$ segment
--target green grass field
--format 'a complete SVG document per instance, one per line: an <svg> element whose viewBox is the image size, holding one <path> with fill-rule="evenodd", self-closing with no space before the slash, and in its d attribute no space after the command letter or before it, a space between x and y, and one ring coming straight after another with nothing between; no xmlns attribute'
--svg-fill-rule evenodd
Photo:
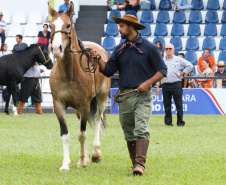
<svg viewBox="0 0 226 185"><path fill-rule="evenodd" d="M79 144L77 136L79 130L78 121L75 115L68 115L68 126L70 133L70 156L72 163L68 172L60 173L59 169L61 166L63 158L63 152L59 125L56 116L51 114L38 115L32 114L24 114L17 117L0 114L0 184L58 184L109 184L113 185L118 184L122 185L126 184L164 184L162 185L191 184L203 185L212 184L226 184L226 116L215 116L185 115L186 127L180 127L175 126L176 117L174 116L174 127L165 127L163 121L164 115L152 115L150 123L150 142L146 166L146 171L143 177L133 176L130 170L131 165L126 145L118 118L118 115L107 115L107 120L108 126L106 134L101 136L101 142L102 160L99 164L91 163L85 168L77 168L77 163L79 159ZM90 127L88 127L88 143L90 152L92 152L92 146L94 138L94 133Z"/></svg>

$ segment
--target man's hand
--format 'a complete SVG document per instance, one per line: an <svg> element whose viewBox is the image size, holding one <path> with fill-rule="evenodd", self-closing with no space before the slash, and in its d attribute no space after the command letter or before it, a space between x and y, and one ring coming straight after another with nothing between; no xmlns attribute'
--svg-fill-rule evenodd
<svg viewBox="0 0 226 185"><path fill-rule="evenodd" d="M148 89L150 86L147 82L143 82L145 83L140 84L137 89L138 94L139 93L144 91L148 91Z"/></svg>
<svg viewBox="0 0 226 185"><path fill-rule="evenodd" d="M44 71L44 69L40 69L40 72L43 73Z"/></svg>
<svg viewBox="0 0 226 185"><path fill-rule="evenodd" d="M96 50L91 50L90 53L91 58L95 58L100 56L99 52L98 54Z"/></svg>
<svg viewBox="0 0 226 185"><path fill-rule="evenodd" d="M159 97L161 93L159 86L156 87L156 92Z"/></svg>

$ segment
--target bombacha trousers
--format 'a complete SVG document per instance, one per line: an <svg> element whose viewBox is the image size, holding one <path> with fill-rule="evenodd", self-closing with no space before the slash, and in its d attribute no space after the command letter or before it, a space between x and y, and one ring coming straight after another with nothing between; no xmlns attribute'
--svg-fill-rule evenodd
<svg viewBox="0 0 226 185"><path fill-rule="evenodd" d="M152 92L151 88L149 88L149 90L145 92L140 93L136 93L124 102L123 103L119 103L119 117L122 128L124 133L125 139L127 141L132 141L136 140L140 138L149 139L150 134L149 133L149 123L152 112L153 100L151 92ZM126 95L124 95L120 100L126 97L132 95L130 94ZM126 93L123 90L119 92L122 93Z"/></svg>

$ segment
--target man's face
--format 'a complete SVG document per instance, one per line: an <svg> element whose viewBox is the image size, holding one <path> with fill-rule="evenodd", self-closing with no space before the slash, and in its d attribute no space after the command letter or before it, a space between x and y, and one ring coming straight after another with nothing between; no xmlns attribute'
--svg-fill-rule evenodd
<svg viewBox="0 0 226 185"><path fill-rule="evenodd" d="M168 43L165 47L165 52L167 56L172 57L174 53L174 49L173 45L169 44Z"/></svg>
<svg viewBox="0 0 226 185"><path fill-rule="evenodd" d="M69 0L64 0L65 4L69 4Z"/></svg>
<svg viewBox="0 0 226 185"><path fill-rule="evenodd" d="M19 43L21 42L21 39L18 37L16 37L16 42Z"/></svg>
<svg viewBox="0 0 226 185"><path fill-rule="evenodd" d="M179 55L177 56L184 59L183 55Z"/></svg>
<svg viewBox="0 0 226 185"><path fill-rule="evenodd" d="M204 50L204 58L208 58L210 56L210 52L208 50Z"/></svg>
<svg viewBox="0 0 226 185"><path fill-rule="evenodd" d="M219 70L219 72L223 73L225 68L225 66L218 66Z"/></svg>
<svg viewBox="0 0 226 185"><path fill-rule="evenodd" d="M123 39L127 39L131 33L130 27L125 23L119 23L119 31L121 35L122 40Z"/></svg>

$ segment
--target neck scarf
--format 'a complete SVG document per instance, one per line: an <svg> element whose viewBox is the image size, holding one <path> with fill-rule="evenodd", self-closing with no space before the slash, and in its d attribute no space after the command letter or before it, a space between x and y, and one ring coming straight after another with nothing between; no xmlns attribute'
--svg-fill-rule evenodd
<svg viewBox="0 0 226 185"><path fill-rule="evenodd" d="M137 41L138 41L141 36L142 35L138 34L130 41L128 41L126 40L117 51L117 57L121 54L122 54L123 51L126 46L130 46L130 48L134 48L140 53L145 53L143 51L136 46Z"/></svg>

